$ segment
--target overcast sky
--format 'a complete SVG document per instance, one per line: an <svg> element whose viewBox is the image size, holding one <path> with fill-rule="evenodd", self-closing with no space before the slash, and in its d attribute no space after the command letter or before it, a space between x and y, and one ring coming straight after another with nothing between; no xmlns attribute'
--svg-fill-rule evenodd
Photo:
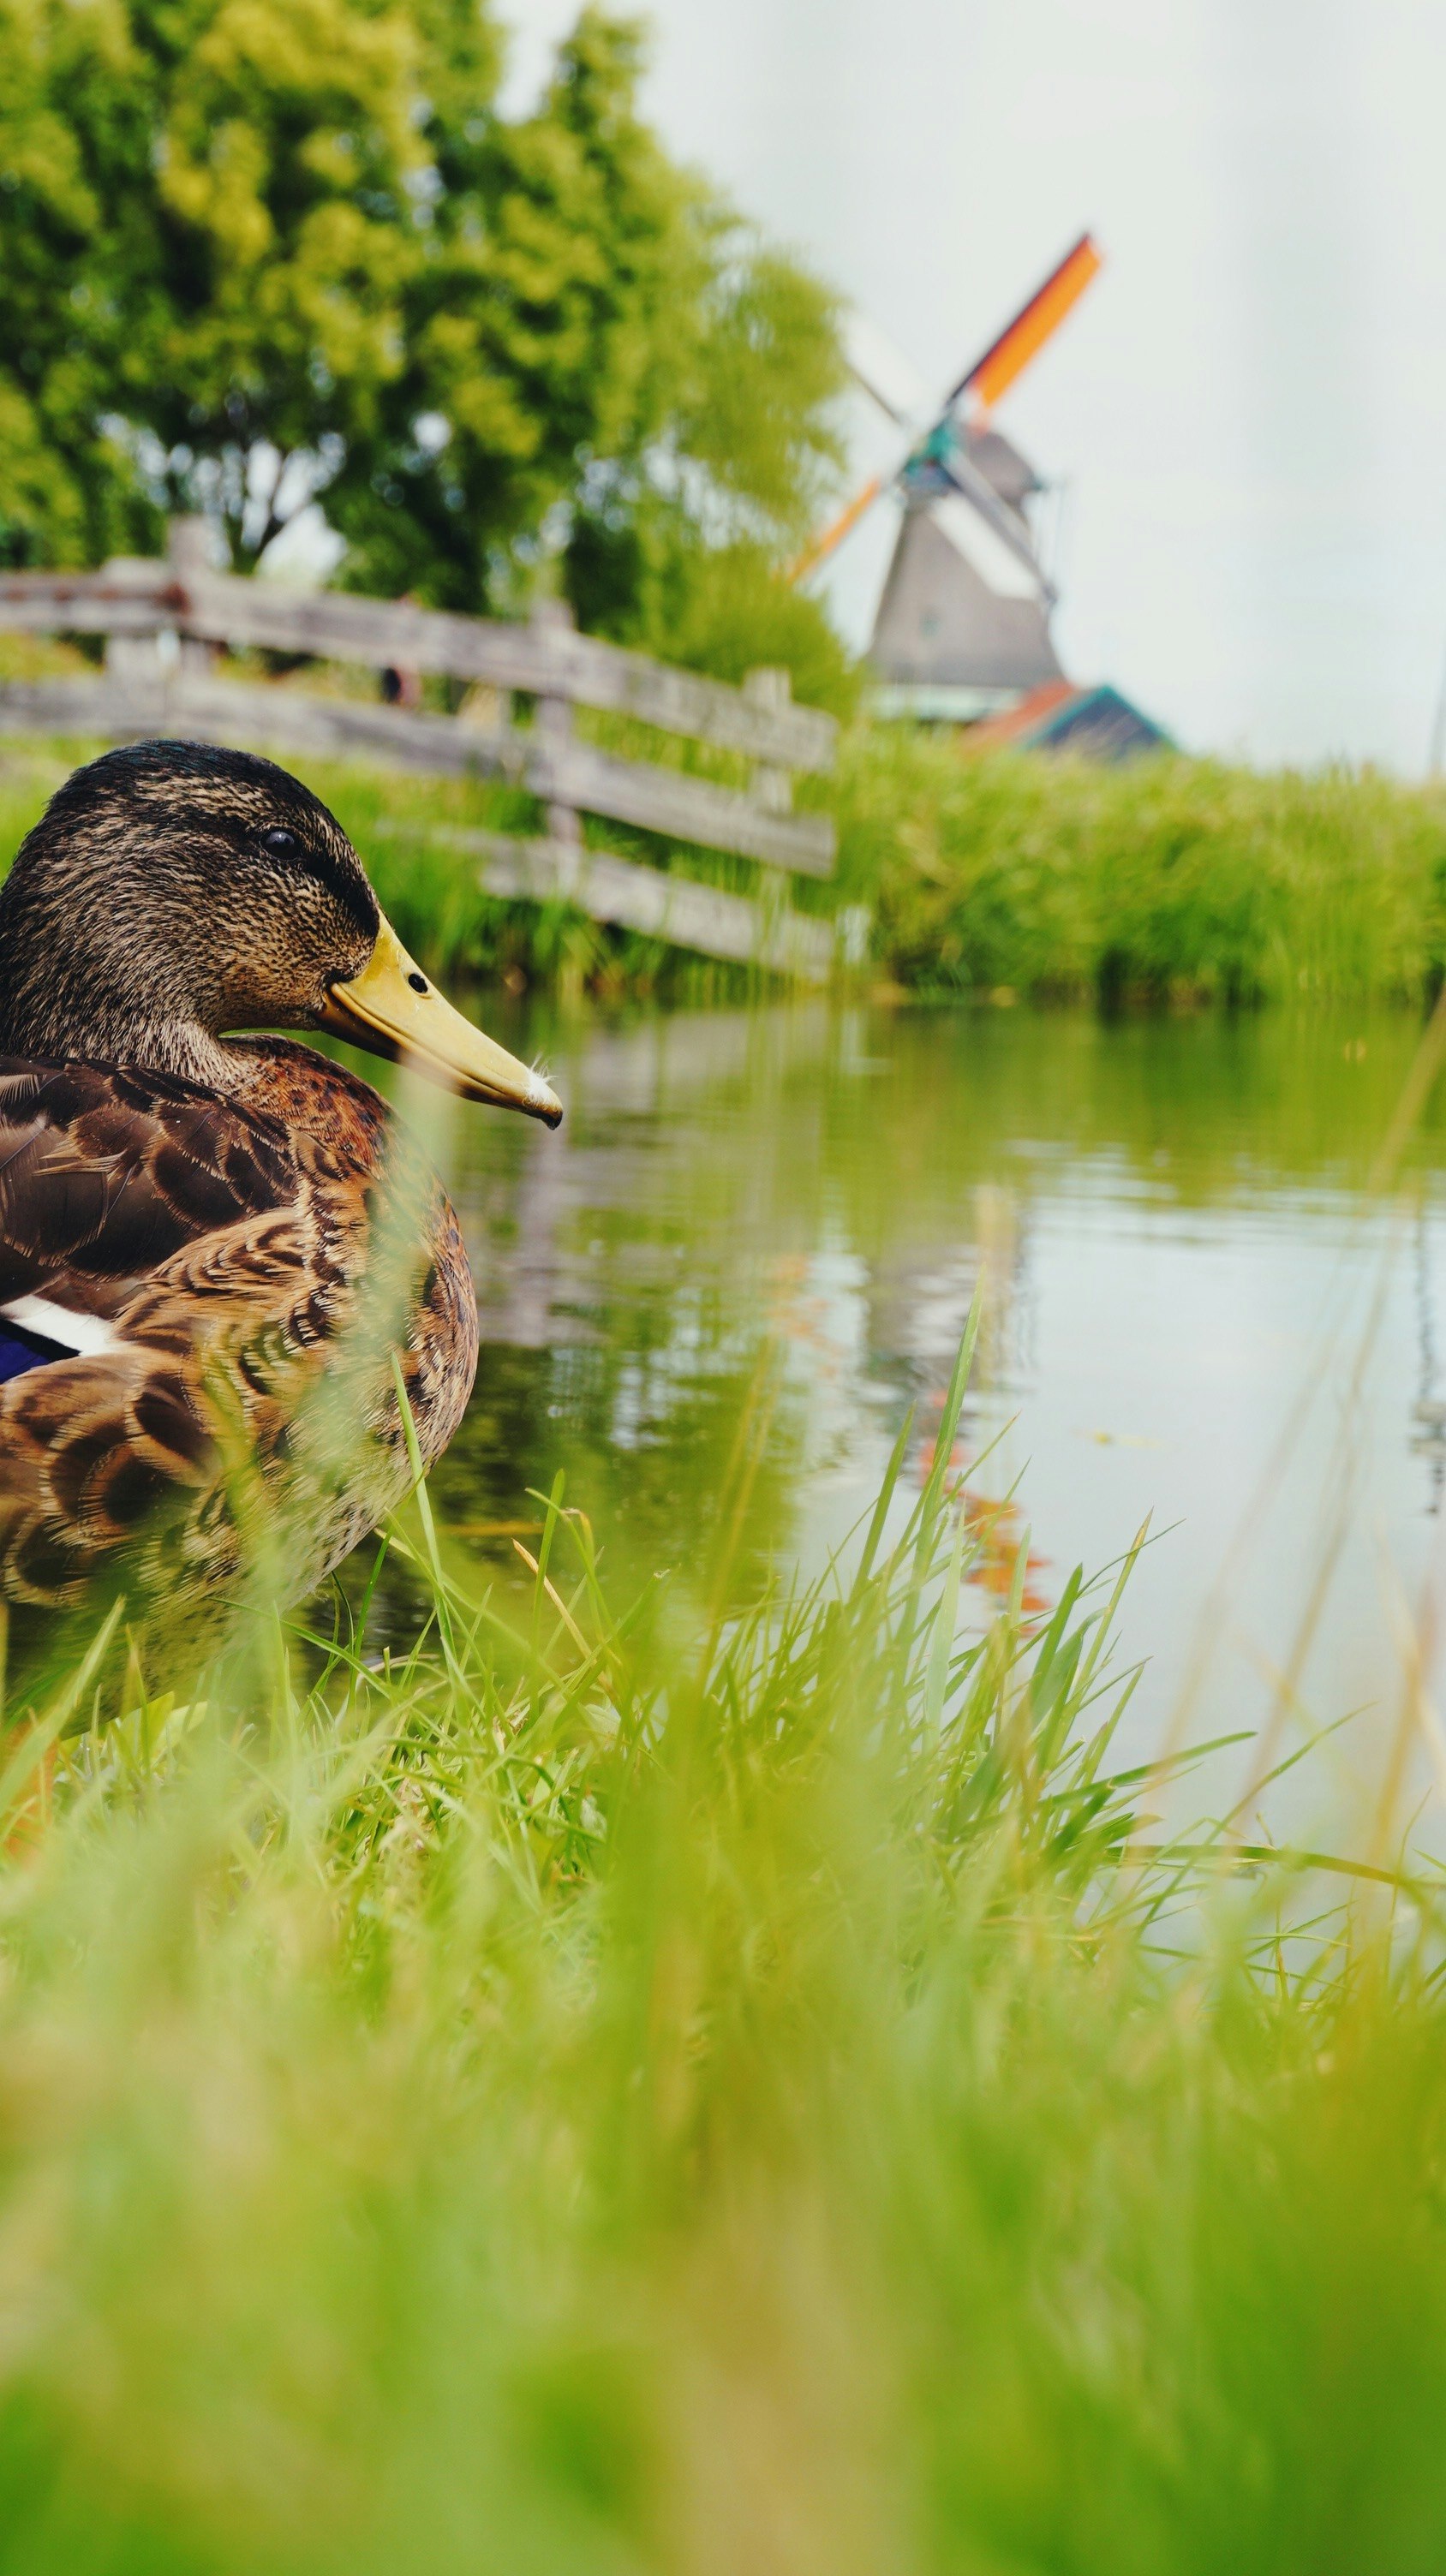
<svg viewBox="0 0 1446 2576"><path fill-rule="evenodd" d="M1058 641L1073 676L1113 678L1192 747L1313 763L1336 754L1421 772L1446 655L1446 13L1443 0L651 0L656 49L648 106L669 143L869 311L931 380L950 377L1085 225L1105 248L1107 269L998 414L1042 470L1066 483ZM550 45L576 14L572 0L512 0L515 102L535 91ZM840 573L841 614L857 622L881 530Z"/></svg>

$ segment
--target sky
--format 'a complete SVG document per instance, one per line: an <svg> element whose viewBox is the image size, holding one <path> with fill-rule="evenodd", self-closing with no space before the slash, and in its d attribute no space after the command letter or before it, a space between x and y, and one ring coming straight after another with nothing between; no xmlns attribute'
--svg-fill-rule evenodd
<svg viewBox="0 0 1446 2576"><path fill-rule="evenodd" d="M1374 761L1410 777L1426 768L1446 651L1446 0L650 0L655 52L645 104L667 143L873 317L930 382L951 380L1084 227L1099 238L1107 267L1061 332L999 408L998 420L1060 489L1058 645L1070 676L1119 684L1187 746L1265 762ZM514 31L510 103L533 96L576 0L503 0ZM838 568L835 613L859 642L888 549L882 518Z"/></svg>

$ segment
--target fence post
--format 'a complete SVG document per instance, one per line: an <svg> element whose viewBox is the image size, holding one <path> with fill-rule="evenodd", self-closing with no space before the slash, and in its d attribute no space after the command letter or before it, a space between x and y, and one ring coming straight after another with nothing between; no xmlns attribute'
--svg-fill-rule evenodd
<svg viewBox="0 0 1446 2576"><path fill-rule="evenodd" d="M549 800L545 806L546 831L558 854L558 891L565 896L575 890L581 871L583 836L581 820L575 808L560 799ZM537 733L547 750L564 752L574 733L574 708L567 696L539 694L535 720ZM574 620L570 604L560 598L541 598L532 604L530 623L545 635L563 636L573 630Z"/></svg>
<svg viewBox="0 0 1446 2576"><path fill-rule="evenodd" d="M751 798L762 810L772 814L787 815L792 811L793 781L789 769L759 761L754 766L750 787ZM770 712L782 713L791 705L791 675L786 667L762 666L747 673L742 684L742 694L754 704Z"/></svg>
<svg viewBox="0 0 1446 2576"><path fill-rule="evenodd" d="M167 521L166 561L175 582L184 590L202 581L214 570L210 524L202 515L188 514L173 517ZM182 635L178 639L178 665L181 673L203 676L210 671L220 648L202 638Z"/></svg>
<svg viewBox="0 0 1446 2576"><path fill-rule="evenodd" d="M173 627L162 627L157 631L143 634L107 633L103 657L107 674L120 684L155 688L181 669L200 667L209 666L209 648L188 638L181 638ZM166 563L172 578L184 588L197 574L209 569L209 536L205 520L181 516L166 522Z"/></svg>

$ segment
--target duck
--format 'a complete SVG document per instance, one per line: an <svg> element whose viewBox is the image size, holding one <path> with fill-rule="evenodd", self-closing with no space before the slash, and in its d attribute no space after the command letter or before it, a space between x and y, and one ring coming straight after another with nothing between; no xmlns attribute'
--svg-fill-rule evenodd
<svg viewBox="0 0 1446 2576"><path fill-rule="evenodd" d="M263 1566L267 1601L290 1606L314 1591L443 1453L462 1419L478 1363L477 1304L457 1215L428 1159L374 1088L303 1039L319 1032L413 1069L464 1098L558 1125L563 1107L549 1082L453 1009L395 934L346 831L305 784L260 755L190 742L151 740L111 749L68 777L23 842L0 892L0 1602L41 1614L72 1611L109 1590L210 1637Z"/></svg>

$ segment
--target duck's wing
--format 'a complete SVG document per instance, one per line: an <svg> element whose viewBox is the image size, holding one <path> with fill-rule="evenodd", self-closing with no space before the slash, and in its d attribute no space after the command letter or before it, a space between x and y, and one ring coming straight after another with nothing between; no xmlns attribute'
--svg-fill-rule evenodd
<svg viewBox="0 0 1446 2576"><path fill-rule="evenodd" d="M283 1334L317 1292L317 1227L304 1221L307 1179L285 1134L213 1095L165 1077L86 1065L32 1066L0 1059L0 1589L15 1598L54 1603L78 1598L97 1569L158 1525L191 1515L216 1480L216 1423L204 1376L206 1335L221 1314L251 1311Z"/></svg>
<svg viewBox="0 0 1446 2576"><path fill-rule="evenodd" d="M215 1095L168 1077L89 1065L17 1065L0 1057L0 1308L35 1295L80 1314L117 1315L137 1282L153 1275L188 1244L243 1220L270 1214L295 1197L298 1169L284 1135Z"/></svg>

